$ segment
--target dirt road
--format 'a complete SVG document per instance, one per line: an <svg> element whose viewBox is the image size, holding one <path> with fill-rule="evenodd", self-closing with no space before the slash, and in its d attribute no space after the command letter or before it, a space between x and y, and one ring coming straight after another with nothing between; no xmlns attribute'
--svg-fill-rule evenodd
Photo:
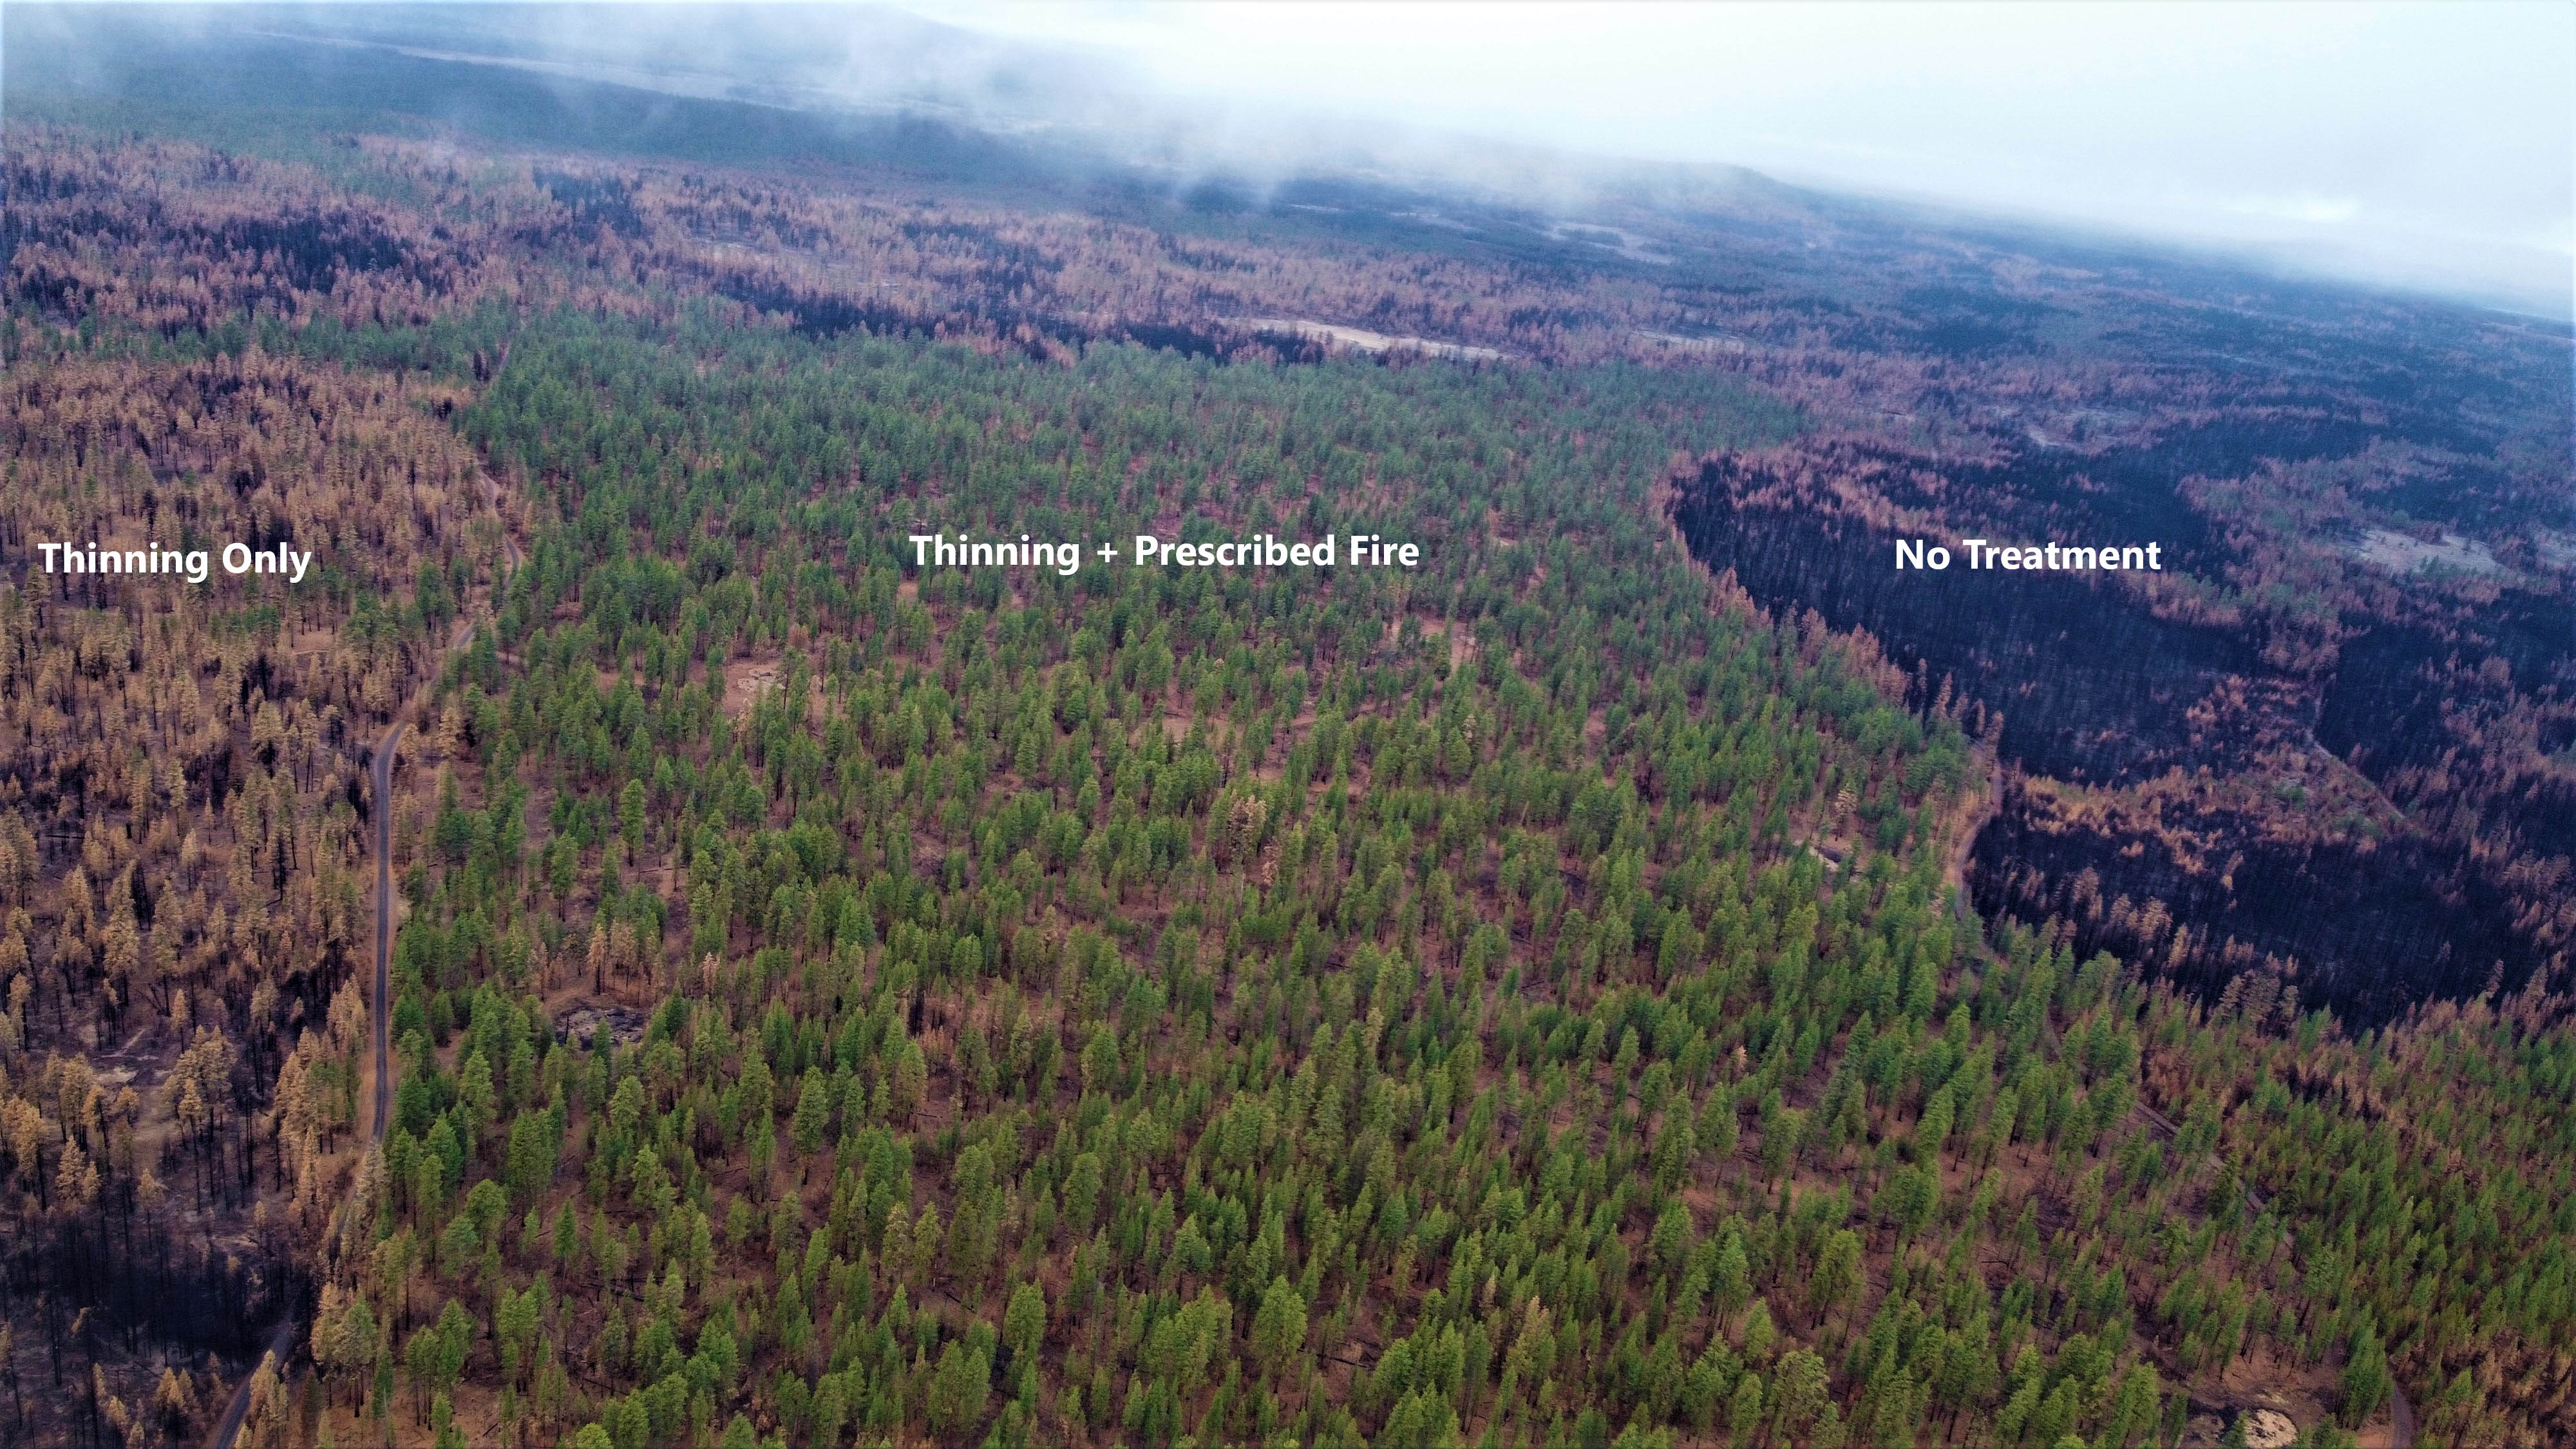
<svg viewBox="0 0 2576 1449"><path fill-rule="evenodd" d="M376 829L375 954L370 1010L375 1091L370 1131L370 1145L381 1148L390 1118L392 1087L389 1053L389 968L392 928L390 864L390 832L391 818L390 767L407 722L398 719L377 743L372 751L371 774Z"/></svg>
<svg viewBox="0 0 2576 1449"><path fill-rule="evenodd" d="M374 819L375 890L374 913L375 952L369 1008L374 1087L369 1134L370 1149L381 1148L390 1122L393 1092L389 1045L390 994L389 969L393 928L393 902L390 867L393 807L390 772L402 738L421 697L408 702L370 751L371 806ZM249 1407L250 1377L243 1378L206 1441L207 1449L233 1449ZM291 1314L277 1325L266 1351L283 1367L290 1361L300 1317ZM493 591L496 604L523 561L516 539L504 531L505 568ZM474 621L460 619L443 651L452 655L472 640ZM498 484L487 475L483 480L490 502L498 513L500 498Z"/></svg>

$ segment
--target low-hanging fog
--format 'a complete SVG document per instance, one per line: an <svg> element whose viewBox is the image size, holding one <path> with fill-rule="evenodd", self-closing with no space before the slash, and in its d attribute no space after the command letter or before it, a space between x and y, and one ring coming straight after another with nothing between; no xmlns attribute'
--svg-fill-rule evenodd
<svg viewBox="0 0 2576 1449"><path fill-rule="evenodd" d="M128 26L501 64L539 76L800 109L919 113L1185 176L1207 174L1253 187L1321 171L1464 189L1582 219L1606 196L1689 203L1739 191L1738 166L1805 186L2210 249L2263 265L2565 317L2576 263L2576 9L2560 4L2013 4L1162 4L1120 0L956 0L912 7L782 4L114 7ZM12 42L62 26L99 36L98 10L18 4L8 16ZM13 81L79 85L84 67L113 68L118 47L90 38L41 79L13 64Z"/></svg>
<svg viewBox="0 0 2576 1449"><path fill-rule="evenodd" d="M981 0L938 8L951 21L1022 39L1079 40L1119 56L1167 92L1249 108L1392 120L1427 131L1488 136L1597 156L1750 166L1785 179L2052 219L2235 250L2316 271L2564 314L2571 267L2571 175L2576 156L2576 9L2564 5L2154 4L1330 4L1186 6Z"/></svg>

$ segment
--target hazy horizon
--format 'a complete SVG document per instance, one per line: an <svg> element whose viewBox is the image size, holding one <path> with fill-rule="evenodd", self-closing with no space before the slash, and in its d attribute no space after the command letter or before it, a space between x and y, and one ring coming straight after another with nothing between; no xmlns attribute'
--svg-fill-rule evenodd
<svg viewBox="0 0 2576 1449"><path fill-rule="evenodd" d="M1119 0L967 0L903 6L914 14L1020 41L1078 44L1121 59L1167 94L1227 108L1234 132L1258 130L1257 108L1343 122L1387 121L1428 135L1472 135L1606 159L1745 166L1786 181L2204 245L2330 276L2566 315L2576 254L2576 8L2559 5L2213 5L1336 3L1185 5Z"/></svg>
<svg viewBox="0 0 2576 1449"><path fill-rule="evenodd" d="M2258 267L2567 319L2576 303L2576 7L2546 4L1891 4L1371 3L1331 0L1190 5L1150 0L958 0L940 5L628 4L610 26L586 4L415 6L325 2L313 5L173 7L169 25L194 30L225 11L318 38L350 32L433 59L478 59L590 81L824 109L853 105L927 109L1000 131L1053 129L1144 164L1262 182L1321 172L1393 175L1510 195L1570 214L1612 182L1693 182L1682 168L1742 167L1795 185L2205 252Z"/></svg>

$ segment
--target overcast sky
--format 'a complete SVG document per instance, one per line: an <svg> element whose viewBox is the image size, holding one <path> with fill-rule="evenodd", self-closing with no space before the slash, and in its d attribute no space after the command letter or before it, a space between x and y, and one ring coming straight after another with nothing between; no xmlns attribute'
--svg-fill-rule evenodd
<svg viewBox="0 0 2576 1449"><path fill-rule="evenodd" d="M2294 4L1459 3L1142 3L1138 0L958 0L905 7L953 25L1116 53L1169 92L1223 101L1246 113L1283 109L1533 143L1591 155L1747 165L1787 179L2065 218L2152 235L2252 247L2333 271L2565 313L2576 256L2576 6L2566 3Z"/></svg>

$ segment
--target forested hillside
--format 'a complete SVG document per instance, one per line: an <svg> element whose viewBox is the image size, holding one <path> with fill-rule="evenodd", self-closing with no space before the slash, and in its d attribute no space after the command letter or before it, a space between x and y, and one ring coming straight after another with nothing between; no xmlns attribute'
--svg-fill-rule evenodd
<svg viewBox="0 0 2576 1449"><path fill-rule="evenodd" d="M356 135L316 156L13 126L7 381L0 519L0 1099L0 1424L32 1443L196 1443L246 1378L244 1443L647 1446L2072 1445L2212 1444L2276 1407L2318 1448L2415 1427L2451 1442L2540 1446L2569 1436L2576 1049L2553 978L2345 1024L2278 972L2093 947L2097 920L1974 916L1962 870L2018 721L1805 611L1772 613L1691 556L1673 512L1706 460L1795 458L1906 368L1852 382L1821 333L1760 355L1636 342L1687 307L1648 282L1215 222L1216 237L986 193L929 195ZM1050 540L1375 532L1422 547L1417 570L915 569L905 537L935 530ZM202 547L236 539L314 551L304 583L49 575L22 562L42 540ZM1314 312L1494 345L1501 361L1354 354L1223 319ZM371 1020L374 836L391 814L391 1012ZM2173 942L2174 906L2148 895L2087 904L2144 942ZM392 1123L369 1145L370 1036L391 1035ZM413 722L379 800L366 753L396 718ZM254 1345L283 1317L296 1352L261 1366Z"/></svg>
<svg viewBox="0 0 2576 1449"><path fill-rule="evenodd" d="M24 1195L11 1247L13 1288L52 1364L131 1355L150 1334L237 1351L303 1295L294 1236L327 1209L319 1159L349 1142L365 1006L348 977L365 952L359 749L418 687L500 535L472 450L433 415L463 395L435 381L307 364L250 350L179 361L58 349L65 340L20 330L0 410L9 553L34 560L38 542L217 553L228 542L311 551L315 563L300 584L208 563L207 577L18 571L0 584L0 862L0 1069L14 1189ZM135 1391L166 1390L182 1419L190 1388L143 1377Z"/></svg>

